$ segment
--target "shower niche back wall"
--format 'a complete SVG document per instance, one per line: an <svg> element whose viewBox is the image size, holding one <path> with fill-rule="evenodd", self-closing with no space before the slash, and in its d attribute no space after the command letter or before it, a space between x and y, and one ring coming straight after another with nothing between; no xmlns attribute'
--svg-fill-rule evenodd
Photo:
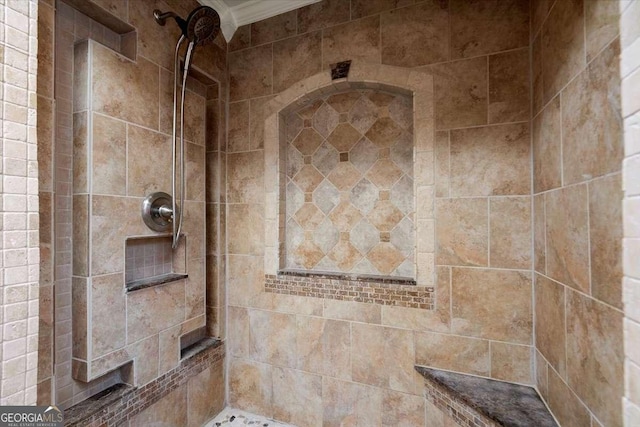
<svg viewBox="0 0 640 427"><path fill-rule="evenodd" d="M415 248L415 226L413 112L411 96L368 89L360 89L334 94L313 100L284 116L286 149L284 193L286 199L284 265L286 271L328 273L369 276L379 276L416 279Z"/></svg>

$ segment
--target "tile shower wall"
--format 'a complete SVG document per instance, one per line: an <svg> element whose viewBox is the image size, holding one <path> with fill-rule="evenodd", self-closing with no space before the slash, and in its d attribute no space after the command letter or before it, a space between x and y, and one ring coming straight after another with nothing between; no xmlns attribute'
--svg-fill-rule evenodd
<svg viewBox="0 0 640 427"><path fill-rule="evenodd" d="M229 389L231 404L298 425L339 425L355 418L363 425L424 424L423 382L412 372L415 363L522 383L532 383L532 337L531 216L529 102L529 5L527 1L475 2L458 0L406 2L328 0L239 29L229 46L230 104L229 108L228 205ZM429 217L435 209L436 261L436 310L426 310L264 293L264 185L263 104L296 82L328 68L328 64L346 59L413 68L434 76L436 125L435 164L436 200L416 208L416 215ZM429 405L429 420L443 416Z"/></svg>
<svg viewBox="0 0 640 427"><path fill-rule="evenodd" d="M2 151L0 155L1 194L0 273L2 319L0 323L2 330L0 405L33 405L36 401L36 389L38 357L39 238L38 213L39 207L36 121L37 59L38 1L10 1L0 4L0 66L3 78L0 99L2 106Z"/></svg>
<svg viewBox="0 0 640 427"><path fill-rule="evenodd" d="M536 383L544 399L563 426L601 425L608 426L622 425L621 398L623 394L622 260L621 165L623 154L620 90L620 74L619 3L610 1L533 1L531 11L532 75L533 111L534 210Z"/></svg>
<svg viewBox="0 0 640 427"><path fill-rule="evenodd" d="M622 115L624 119L625 157L623 167L623 186L625 193L624 206L624 247L623 266L624 270L623 289L623 299L625 307L624 331L625 345L625 380L624 425L629 427L640 424L640 397L638 386L640 379L640 273L638 259L640 259L640 137L640 105L637 100L640 89L640 56L637 51L640 47L640 33L637 23L640 16L640 3L621 0L619 5L621 14L620 27L621 58L620 69L622 80Z"/></svg>
<svg viewBox="0 0 640 427"><path fill-rule="evenodd" d="M320 99L289 114L285 121L287 139L286 228L286 268L371 275L415 277L414 231L413 134L412 101L409 97L368 90L347 92Z"/></svg>
<svg viewBox="0 0 640 427"><path fill-rule="evenodd" d="M53 46L53 20L58 20L56 43L56 101L52 104L58 124L55 134L55 155L53 145L38 147L47 166L56 174L49 174L49 187L43 186L45 190L54 186L57 199L52 203L55 221L41 222L41 228L59 236L54 245L42 245L41 253L51 252L49 259L55 254L55 267L56 289L56 354L52 352L53 333L40 335L40 341L48 345L39 357L39 399L44 405L53 402L66 406L79 401L107 385L107 383L85 385L71 380L71 260L72 241L69 237L72 223L71 198L72 157L71 106L70 92L74 41L90 37L116 49L116 38L112 37L109 30L62 3L54 13L53 3L45 1L47 14L39 24L43 30L40 44ZM94 2L120 19L134 26L138 31L138 48L139 60L155 66L165 89L170 90L168 82L171 77L173 50L172 40L177 39L177 29L172 27L159 27L151 17L155 7L165 10L171 9L184 16L197 4L178 1L147 3L149 2L105 1ZM190 185L187 192L194 197L192 205L202 206L202 213L199 217L204 231L204 194L205 144L215 146L204 129L204 101L197 140L201 145L201 154L190 144L189 155L197 157L202 164L188 164L189 173L200 171L202 178L191 175L187 178L202 184L202 190ZM220 36L215 43L199 50L194 59L197 67L224 83L226 66L226 45ZM190 268L196 269L192 277L194 286L189 305L202 306L199 316L192 312L198 320L184 323L186 330L204 322L204 248L201 256L192 252ZM43 67L38 89L40 97L51 99L53 95L53 50L44 50L38 61ZM157 135L168 133L170 102L164 107L171 94L167 99L162 93L161 109L157 116L162 129L155 125ZM45 308L51 306L51 292L41 295L41 312L50 316L42 316L53 324L53 310ZM51 393L51 382L48 378L52 373L52 361L55 356L56 389ZM166 338L182 332L174 327L166 332L160 344L168 342ZM172 361L159 360L159 371L168 368ZM44 133L52 131L40 125L38 131ZM130 183L135 184L135 170L132 170ZM153 130L140 128L140 132L154 134ZM51 282L42 281L43 289L53 289L45 286ZM206 88L201 88L200 92L204 99ZM187 136L195 142L196 134ZM136 130L132 128L132 142ZM215 298L214 302L218 304L221 298ZM135 193L137 187L128 189ZM214 322L211 329L218 329ZM199 241L204 246L204 238Z"/></svg>

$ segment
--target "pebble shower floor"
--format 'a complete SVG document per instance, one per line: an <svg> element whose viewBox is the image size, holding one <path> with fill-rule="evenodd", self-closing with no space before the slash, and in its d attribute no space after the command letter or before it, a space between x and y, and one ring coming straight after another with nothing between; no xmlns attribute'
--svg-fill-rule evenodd
<svg viewBox="0 0 640 427"><path fill-rule="evenodd" d="M266 427L297 427L290 424L285 424L260 416L240 410L227 407L211 421L206 424L205 427L238 427L243 426Z"/></svg>

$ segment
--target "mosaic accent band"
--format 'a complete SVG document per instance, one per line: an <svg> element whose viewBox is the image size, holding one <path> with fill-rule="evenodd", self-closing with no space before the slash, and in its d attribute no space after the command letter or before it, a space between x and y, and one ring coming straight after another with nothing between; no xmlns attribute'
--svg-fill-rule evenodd
<svg viewBox="0 0 640 427"><path fill-rule="evenodd" d="M339 276L332 276L316 274L292 275L287 273L275 275L265 275L265 291L272 293L357 302L434 310L435 293L433 287L419 287L414 285L390 283L385 279L377 281L373 277L368 280L361 278L343 278ZM404 283L412 281L399 280Z"/></svg>

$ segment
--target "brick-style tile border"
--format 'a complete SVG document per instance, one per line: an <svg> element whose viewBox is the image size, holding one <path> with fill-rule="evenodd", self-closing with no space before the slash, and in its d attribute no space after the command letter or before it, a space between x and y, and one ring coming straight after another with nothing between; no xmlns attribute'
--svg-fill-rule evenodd
<svg viewBox="0 0 640 427"><path fill-rule="evenodd" d="M464 401L453 396L450 391L444 389L426 379L425 384L425 398L435 406L457 422L459 426L472 427L498 427L501 426L468 406Z"/></svg>
<svg viewBox="0 0 640 427"><path fill-rule="evenodd" d="M397 284L388 279L362 278L351 278L333 277L325 275L306 274L296 275L289 274L265 275L265 292L346 301L351 301L374 304L416 308L434 310L434 288Z"/></svg>
<svg viewBox="0 0 640 427"><path fill-rule="evenodd" d="M145 385L122 394L119 399L105 406L90 403L83 405L84 402L65 411L66 426L75 427L96 427L128 425L128 421L134 416L158 401L201 372L224 359L225 351L224 343L219 343L182 360L179 366Z"/></svg>

